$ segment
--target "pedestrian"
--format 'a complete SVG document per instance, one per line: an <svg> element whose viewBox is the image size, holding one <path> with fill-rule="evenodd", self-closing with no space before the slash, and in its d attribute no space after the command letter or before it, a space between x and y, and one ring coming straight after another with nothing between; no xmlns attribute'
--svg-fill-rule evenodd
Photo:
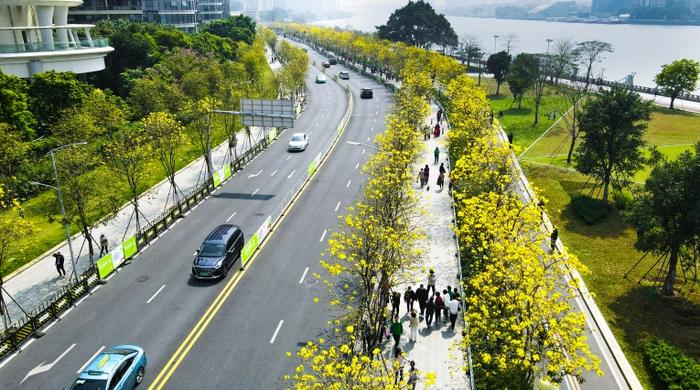
<svg viewBox="0 0 700 390"><path fill-rule="evenodd" d="M442 294L443 302L443 322L447 323L449 316L449 311L447 305L447 304L451 299L451 294L449 293L447 289L443 289L443 296Z"/></svg>
<svg viewBox="0 0 700 390"><path fill-rule="evenodd" d="M396 347L394 350L394 358L395 364L394 362L395 378L395 384L399 384L399 381L403 381L404 358L402 351L400 347Z"/></svg>
<svg viewBox="0 0 700 390"><path fill-rule="evenodd" d="M446 170L444 166L444 163L440 163L439 172L445 174L446 174Z"/></svg>
<svg viewBox="0 0 700 390"><path fill-rule="evenodd" d="M556 244L558 237L558 229L555 227L552 232L550 236L550 244L551 246L550 253L554 253L554 252L556 249Z"/></svg>
<svg viewBox="0 0 700 390"><path fill-rule="evenodd" d="M440 151L438 146L436 146L433 153L434 155L434 165L437 165L439 161L439 159Z"/></svg>
<svg viewBox="0 0 700 390"><path fill-rule="evenodd" d="M507 136L509 144L512 145L514 136L513 132L511 132L513 131L509 132Z"/></svg>
<svg viewBox="0 0 700 390"><path fill-rule="evenodd" d="M435 310L435 306L434 297L433 299L432 295L426 303L425 310L426 317L425 315L426 324L428 328L430 327L434 316Z"/></svg>
<svg viewBox="0 0 700 390"><path fill-rule="evenodd" d="M393 292L391 299L392 308L391 317L392 319L394 316L398 316L401 297L399 292Z"/></svg>
<svg viewBox="0 0 700 390"><path fill-rule="evenodd" d="M409 286L406 290L404 294L404 300L406 304L407 309L407 313L410 313L413 308L413 306L415 299L415 294L411 287Z"/></svg>
<svg viewBox="0 0 700 390"><path fill-rule="evenodd" d="M424 168L421 168L419 173L418 175L418 179L420 183L421 189L423 188L425 183L424 182L425 178L424 173Z"/></svg>
<svg viewBox="0 0 700 390"><path fill-rule="evenodd" d="M433 294L434 295L436 290L435 289L435 284L436 280L434 270L430 269L429 272L427 284L427 289L429 293L431 288L432 288Z"/></svg>
<svg viewBox="0 0 700 390"><path fill-rule="evenodd" d="M442 311L444 310L445 304L443 298L440 294L440 292L436 292L435 295L435 325L439 324L441 316Z"/></svg>
<svg viewBox="0 0 700 390"><path fill-rule="evenodd" d="M440 126L441 125L437 124L436 125L434 128L433 134L435 138L439 137L440 135Z"/></svg>
<svg viewBox="0 0 700 390"><path fill-rule="evenodd" d="M424 168L424 173L425 183L428 184L429 182L429 173L430 171L427 163ZM427 189L429 192L429 185L427 185Z"/></svg>
<svg viewBox="0 0 700 390"><path fill-rule="evenodd" d="M447 294L449 297L448 301L454 299L454 298L456 295L456 289L453 290L451 286L448 285L447 288ZM444 298L447 299L447 297Z"/></svg>
<svg viewBox="0 0 700 390"><path fill-rule="evenodd" d="M424 140L429 140L430 138L430 128L429 126L425 126L423 129ZM431 124L432 126L432 121Z"/></svg>
<svg viewBox="0 0 700 390"><path fill-rule="evenodd" d="M409 375L407 384L411 385L411 390L415 390L417 384L418 378L418 372L416 367L415 366L415 361L410 361Z"/></svg>
<svg viewBox="0 0 700 390"><path fill-rule="evenodd" d="M424 316L425 306L429 296L428 291L424 286L423 284L420 284L418 289L415 292L415 297L419 304L420 314L421 318L422 317Z"/></svg>
<svg viewBox="0 0 700 390"><path fill-rule="evenodd" d="M442 190L444 187L444 180L445 174L442 172L440 172L437 180L437 184L440 190Z"/></svg>
<svg viewBox="0 0 700 390"><path fill-rule="evenodd" d="M399 320L398 314L397 316L395 316L390 328L390 331L393 337L395 342L395 346L399 346L400 339L403 332L403 328L402 324Z"/></svg>
<svg viewBox="0 0 700 390"><path fill-rule="evenodd" d="M450 329L454 331L456 319L457 319L457 315L459 310L459 302L456 297L448 301L447 305L449 312L449 317L451 325Z"/></svg>
<svg viewBox="0 0 700 390"><path fill-rule="evenodd" d="M99 256L100 258L108 253L108 241L104 233L100 235L100 254Z"/></svg>
<svg viewBox="0 0 700 390"><path fill-rule="evenodd" d="M439 109L437 112L437 122L440 122L441 121L443 112L442 109Z"/></svg>
<svg viewBox="0 0 700 390"><path fill-rule="evenodd" d="M413 310L410 315L409 327L410 331L410 341L412 342L416 342L417 340L417 334L419 323L419 319L417 313Z"/></svg>
<svg viewBox="0 0 700 390"><path fill-rule="evenodd" d="M59 277L65 277L66 273L64 267L64 260L65 262L64 256L59 252L57 252L53 254L53 255L55 259L55 264Z"/></svg>

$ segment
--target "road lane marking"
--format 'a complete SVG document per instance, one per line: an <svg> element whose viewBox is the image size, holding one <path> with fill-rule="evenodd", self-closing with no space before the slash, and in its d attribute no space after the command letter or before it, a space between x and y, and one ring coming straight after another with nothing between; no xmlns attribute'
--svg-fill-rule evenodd
<svg viewBox="0 0 700 390"><path fill-rule="evenodd" d="M51 370L58 362L76 346L75 342L52 362L48 364L43 364L46 362L44 361L27 373L20 383L21 384L27 379L32 376Z"/></svg>
<svg viewBox="0 0 700 390"><path fill-rule="evenodd" d="M167 285L163 285L145 302L148 304L155 299L155 298L166 286Z"/></svg>
<svg viewBox="0 0 700 390"><path fill-rule="evenodd" d="M311 130L310 132L309 130L308 137L310 137L312 133Z"/></svg>
<svg viewBox="0 0 700 390"><path fill-rule="evenodd" d="M367 150L363 148L362 153L362 155L364 155L366 151Z"/></svg>
<svg viewBox="0 0 700 390"><path fill-rule="evenodd" d="M327 233L327 229L324 229L324 230L321 237L319 241L322 242L323 242L324 239Z"/></svg>
<svg viewBox="0 0 700 390"><path fill-rule="evenodd" d="M287 158L286 160L288 160L292 157L291 153Z"/></svg>
<svg viewBox="0 0 700 390"><path fill-rule="evenodd" d="M376 118L375 119L374 117L373 122L376 122Z"/></svg>
<svg viewBox="0 0 700 390"><path fill-rule="evenodd" d="M299 279L299 284L302 284L304 279L305 279L306 276L309 269L310 268L306 267L302 275L300 281Z"/></svg>
<svg viewBox="0 0 700 390"><path fill-rule="evenodd" d="M228 222L235 216L237 212L233 212L227 219L226 222Z"/></svg>
<svg viewBox="0 0 700 390"><path fill-rule="evenodd" d="M257 188L251 195L251 197L254 197L260 189L261 188Z"/></svg>
<svg viewBox="0 0 700 390"><path fill-rule="evenodd" d="M105 346L101 346L85 363L76 373L77 374L78 374L82 373L91 361L100 353L105 349Z"/></svg>
<svg viewBox="0 0 700 390"><path fill-rule="evenodd" d="M287 177L288 180L291 179L291 178L294 174L296 171L297 170L293 170Z"/></svg>
<svg viewBox="0 0 700 390"><path fill-rule="evenodd" d="M270 176L271 177L275 175L278 171L279 170L276 170L273 172L272 173Z"/></svg>
<svg viewBox="0 0 700 390"><path fill-rule="evenodd" d="M336 206L334 211L335 211L337 212L340 206L341 202L339 201Z"/></svg>
<svg viewBox="0 0 700 390"><path fill-rule="evenodd" d="M280 321L269 343L272 344L273 344L279 332L284 321L285 320L280 320Z"/></svg>
<svg viewBox="0 0 700 390"><path fill-rule="evenodd" d="M371 127L371 132L373 132L374 131L374 127Z"/></svg>
<svg viewBox="0 0 700 390"><path fill-rule="evenodd" d="M351 180L350 179L346 185L346 188L350 188L349 187L351 183Z"/></svg>
<svg viewBox="0 0 700 390"><path fill-rule="evenodd" d="M192 255L195 256L197 255L197 251L195 251L195 253L194 251Z"/></svg>
<svg viewBox="0 0 700 390"><path fill-rule="evenodd" d="M319 123L317 123L313 126L318 127L319 125Z"/></svg>
<svg viewBox="0 0 700 390"><path fill-rule="evenodd" d="M356 163L355 169L356 171L359 167L359 163L360 162Z"/></svg>
<svg viewBox="0 0 700 390"><path fill-rule="evenodd" d="M370 137L367 137L367 141L369 144L370 140Z"/></svg>
<svg viewBox="0 0 700 390"><path fill-rule="evenodd" d="M264 170L260 170L258 173L254 174L247 175L249 179L254 178L260 175L263 171Z"/></svg>

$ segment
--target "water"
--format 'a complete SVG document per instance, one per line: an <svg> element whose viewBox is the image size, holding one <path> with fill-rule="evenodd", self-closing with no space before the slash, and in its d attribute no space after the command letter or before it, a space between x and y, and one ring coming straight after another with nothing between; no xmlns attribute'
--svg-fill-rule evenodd
<svg viewBox="0 0 700 390"><path fill-rule="evenodd" d="M610 80L619 80L634 72L634 84L655 87L654 77L661 69L662 65L681 58L700 60L700 26L663 26L616 24L589 24L497 19L447 16L458 36L472 35L478 38L486 52L492 53L494 48L494 35L504 36L515 33L519 38L511 46L511 54L521 52L545 52L547 48L546 39L570 38L578 42L589 40L599 40L611 43L614 49L614 53L607 53L603 61L595 65L594 74ZM384 24L393 10L392 8L373 8L371 13L367 12L357 13L350 18L320 21L316 24L328 26L348 27L367 32L375 32L375 26ZM497 50L505 50L505 42L503 38L497 38Z"/></svg>

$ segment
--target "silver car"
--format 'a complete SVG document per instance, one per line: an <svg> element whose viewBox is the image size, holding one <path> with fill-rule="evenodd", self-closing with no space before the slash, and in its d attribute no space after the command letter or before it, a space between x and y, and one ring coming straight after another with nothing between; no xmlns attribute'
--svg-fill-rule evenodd
<svg viewBox="0 0 700 390"><path fill-rule="evenodd" d="M308 145L308 136L304 133L294 133L289 141L288 151L304 151Z"/></svg>

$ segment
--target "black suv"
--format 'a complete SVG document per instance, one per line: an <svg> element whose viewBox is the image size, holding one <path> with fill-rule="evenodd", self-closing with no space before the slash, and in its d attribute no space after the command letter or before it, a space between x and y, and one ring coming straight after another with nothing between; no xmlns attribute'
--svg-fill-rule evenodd
<svg viewBox="0 0 700 390"><path fill-rule="evenodd" d="M328 58L328 63L331 65L337 65L338 63L337 58L331 56L331 57Z"/></svg>
<svg viewBox="0 0 700 390"><path fill-rule="evenodd" d="M373 97L373 92L372 88L361 88L361 89L360 97L363 99L372 99Z"/></svg>
<svg viewBox="0 0 700 390"><path fill-rule="evenodd" d="M227 274L229 269L240 256L244 243L244 236L239 226L231 224L225 224L217 227L208 235L197 252L197 256L194 261L192 269L192 277L199 279L205 279L224 278Z"/></svg>

